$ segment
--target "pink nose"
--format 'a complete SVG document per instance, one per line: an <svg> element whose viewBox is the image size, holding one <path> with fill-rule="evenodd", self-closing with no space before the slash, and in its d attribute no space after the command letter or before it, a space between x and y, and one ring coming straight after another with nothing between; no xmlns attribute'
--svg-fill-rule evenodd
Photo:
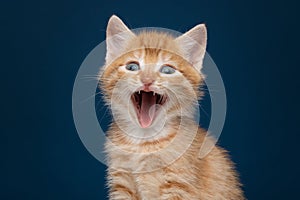
<svg viewBox="0 0 300 200"><path fill-rule="evenodd" d="M141 81L144 85L149 87L154 81L154 80L148 77L144 77L146 78L142 78Z"/></svg>

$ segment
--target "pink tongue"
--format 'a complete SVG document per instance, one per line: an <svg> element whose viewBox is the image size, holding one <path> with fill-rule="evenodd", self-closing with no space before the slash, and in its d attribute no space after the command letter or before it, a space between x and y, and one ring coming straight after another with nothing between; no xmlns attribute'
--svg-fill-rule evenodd
<svg viewBox="0 0 300 200"><path fill-rule="evenodd" d="M148 93L144 92L142 94L141 108L140 111L140 126L141 124L142 128L146 128L150 126L153 120L155 112L155 109L156 97L152 95L154 94L151 92Z"/></svg>

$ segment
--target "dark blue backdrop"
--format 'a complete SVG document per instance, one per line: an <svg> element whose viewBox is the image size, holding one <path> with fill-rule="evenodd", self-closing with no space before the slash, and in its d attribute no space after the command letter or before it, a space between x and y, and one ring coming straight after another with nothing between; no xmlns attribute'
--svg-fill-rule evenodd
<svg viewBox="0 0 300 200"><path fill-rule="evenodd" d="M91 156L82 144L76 132L72 117L71 102L72 89L77 70L85 57L95 46L105 39L105 29L108 18L113 14L117 14L133 28L147 26L164 27L184 32L199 22L206 22L208 29L208 51L218 66L226 86L228 101L228 111L225 127L219 143L229 151L240 173L247 199L296 199L299 191L299 167L298 142L300 138L298 129L299 117L296 113L298 106L298 84L299 51L297 47L298 25L297 4L290 1L259 0L243 1L168 1L95 1L33 1L12 1L8 3L1 2L1 80L2 84L1 107L2 111L0 148L1 158L0 199L106 199L105 176L105 167Z"/></svg>

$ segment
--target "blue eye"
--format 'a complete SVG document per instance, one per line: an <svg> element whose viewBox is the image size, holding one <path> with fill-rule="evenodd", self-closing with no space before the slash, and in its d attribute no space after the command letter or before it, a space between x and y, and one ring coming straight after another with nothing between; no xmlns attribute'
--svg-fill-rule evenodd
<svg viewBox="0 0 300 200"><path fill-rule="evenodd" d="M138 71L140 68L138 64L133 62L131 63L130 63L126 65L126 69L130 71Z"/></svg>
<svg viewBox="0 0 300 200"><path fill-rule="evenodd" d="M175 73L175 69L167 65L163 65L160 70L161 73L167 74L171 74Z"/></svg>

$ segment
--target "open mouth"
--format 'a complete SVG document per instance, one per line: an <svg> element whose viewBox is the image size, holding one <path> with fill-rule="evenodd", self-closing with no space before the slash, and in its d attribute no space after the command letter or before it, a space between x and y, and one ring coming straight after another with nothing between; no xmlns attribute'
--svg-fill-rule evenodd
<svg viewBox="0 0 300 200"><path fill-rule="evenodd" d="M167 97L168 96L164 95L158 94L152 91L147 92L142 90L132 94L131 99L135 108L139 122L142 128L146 128L150 126L155 118L161 106L162 106L166 103Z"/></svg>

